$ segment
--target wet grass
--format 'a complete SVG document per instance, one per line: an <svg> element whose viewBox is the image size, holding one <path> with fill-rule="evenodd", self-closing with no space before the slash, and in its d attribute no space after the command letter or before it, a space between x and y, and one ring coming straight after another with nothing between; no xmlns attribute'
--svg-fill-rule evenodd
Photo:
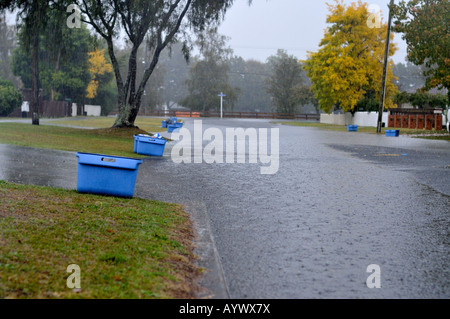
<svg viewBox="0 0 450 319"><path fill-rule="evenodd" d="M62 125L77 126L87 128L110 128L114 124L116 117L78 117L74 118L70 118L50 120L45 123ZM161 124L162 119L158 118L144 117L136 117L135 125L139 127L139 129L149 132L155 133L164 131Z"/></svg>
<svg viewBox="0 0 450 319"><path fill-rule="evenodd" d="M134 134L147 134L150 132L135 128L125 128L121 129L109 128L103 128L90 130L44 125L35 125L19 123L0 123L0 143L17 145L29 147L52 149L91 153L96 153L119 156L130 157L142 157L134 153Z"/></svg>
<svg viewBox="0 0 450 319"><path fill-rule="evenodd" d="M450 135L441 135L437 136L429 135L426 135L422 136L412 136L416 138L428 139L437 140L441 140L450 141Z"/></svg>
<svg viewBox="0 0 450 319"><path fill-rule="evenodd" d="M450 141L450 134L445 130L437 131L433 130L431 131L411 129L401 128L382 128L382 134L385 134L385 130L394 129L399 130L401 135L409 135L412 137L431 139L444 140ZM341 125L326 124L314 122L304 122L282 121L271 122L274 123L294 126L309 127L314 127L328 130L339 131L347 131L347 126ZM375 127L368 127L358 126L358 131L353 133L361 132L364 133L370 133L377 134Z"/></svg>
<svg viewBox="0 0 450 319"><path fill-rule="evenodd" d="M133 298L193 298L194 286L193 281L200 271L193 264L192 229L188 216L179 205L169 204L136 198L128 199L104 196L80 194L75 191L43 187L19 185L0 181L0 298L24 298L41 299L62 298L105 299ZM67 272L67 266L75 264L80 267L81 289L71 289L66 286L71 273Z"/></svg>

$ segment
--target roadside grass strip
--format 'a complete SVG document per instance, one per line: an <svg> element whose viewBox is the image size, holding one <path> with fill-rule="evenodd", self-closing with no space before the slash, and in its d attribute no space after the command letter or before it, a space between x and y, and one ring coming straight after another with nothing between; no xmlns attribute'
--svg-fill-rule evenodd
<svg viewBox="0 0 450 319"><path fill-rule="evenodd" d="M55 188L21 185L0 181L0 298L29 298L35 299L68 298L98 299L143 298L192 298L195 288L194 281L200 271L194 264L192 225L188 216L180 205L171 204L135 198L127 199L105 196L80 194L75 191ZM72 274L67 270L71 264L79 267L79 289L70 285Z"/></svg>
<svg viewBox="0 0 450 319"><path fill-rule="evenodd" d="M439 140L443 140L450 141L450 134L446 130L436 131L434 130L430 131L414 129L400 128L394 128L400 131L400 135L407 135L414 138L434 139ZM335 131L347 131L347 126L341 125L326 124L322 123L312 122L281 121L275 121L271 123L277 124L293 126L306 127L312 127ZM353 133L361 132L364 133L370 133L377 134L375 127L358 126L358 131ZM381 134L385 134L385 131L392 128L382 128Z"/></svg>

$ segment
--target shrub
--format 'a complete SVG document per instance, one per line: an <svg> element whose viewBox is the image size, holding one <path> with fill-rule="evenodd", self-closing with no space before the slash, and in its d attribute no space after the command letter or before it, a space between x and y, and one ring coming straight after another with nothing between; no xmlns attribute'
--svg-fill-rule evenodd
<svg viewBox="0 0 450 319"><path fill-rule="evenodd" d="M20 107L22 103L22 96L20 92L15 88L12 82L6 80L0 79L0 116L6 116L10 114L14 109Z"/></svg>

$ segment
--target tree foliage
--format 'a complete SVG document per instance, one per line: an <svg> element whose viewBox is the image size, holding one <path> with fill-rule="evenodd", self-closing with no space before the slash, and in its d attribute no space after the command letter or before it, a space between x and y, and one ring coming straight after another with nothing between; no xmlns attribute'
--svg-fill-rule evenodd
<svg viewBox="0 0 450 319"><path fill-rule="evenodd" d="M388 24L382 23L380 28L371 28L368 24L369 13L367 4L360 1L347 6L341 1L336 0L334 5L328 5L330 12L326 20L329 25L321 42L319 51L314 53L309 52L308 58L304 63L304 67L312 83L312 89L318 101L320 109L330 113L334 107L339 107L346 111L355 111L359 104L366 98L366 101L379 99L381 88L386 37ZM394 77L392 71L394 62L390 61L387 75L386 96L386 108L394 106L392 99L398 89L393 82ZM389 57L396 52L396 46L392 44L389 51Z"/></svg>
<svg viewBox="0 0 450 319"><path fill-rule="evenodd" d="M20 81L13 74L11 68L11 54L17 45L16 40L16 28L12 26L7 25L6 21L5 14L0 12L0 77L12 81L16 85L18 85Z"/></svg>
<svg viewBox="0 0 450 319"><path fill-rule="evenodd" d="M266 89L272 98L273 104L277 112L282 113L292 114L296 112L297 106L301 103L302 99L304 80L302 76L303 71L301 64L298 63L298 59L291 55L288 55L286 51L282 50L278 50L277 55L268 58L268 65L270 74L267 80L267 87Z"/></svg>
<svg viewBox="0 0 450 319"><path fill-rule="evenodd" d="M419 90L413 93L403 92L398 93L395 98L396 103L400 104L408 103L417 108L423 109L432 108L441 108L445 109L447 102L447 96L440 94L433 94Z"/></svg>
<svg viewBox="0 0 450 319"><path fill-rule="evenodd" d="M54 40L54 35L50 36L53 30L58 24L54 16L48 16L45 30L40 37L38 51L39 62L38 77L40 85L43 89L45 97L50 100L63 100L69 97L73 102L82 103L86 94L85 92L91 78L89 70L89 57L88 53L92 50L92 37L85 26L78 29L62 28L62 38L58 40ZM12 67L14 74L20 77L25 87L30 88L32 85L32 77L30 73L30 67L32 59L31 52L27 50L26 39L26 29L21 28L19 34L19 47L14 51Z"/></svg>
<svg viewBox="0 0 450 319"><path fill-rule="evenodd" d="M6 116L10 114L14 109L21 106L22 100L22 96L20 92L16 89L11 81L5 80L0 78L0 116Z"/></svg>
<svg viewBox="0 0 450 319"><path fill-rule="evenodd" d="M272 107L270 100L270 96L266 91L266 80L269 75L268 65L255 60L245 60L241 57L234 56L228 61L229 69L229 82L231 86L240 88L240 93L236 101L234 111L266 112L270 112Z"/></svg>
<svg viewBox="0 0 450 319"><path fill-rule="evenodd" d="M9 9L18 10L18 19L24 32L23 42L26 47L27 51L31 51L31 62L30 66L32 94L31 104L32 122L33 125L39 125L39 94L40 90L39 75L39 45L40 37L43 33L47 24L49 16L62 21L69 0L54 0L50 1L38 0L5 0L0 3L0 10ZM56 44L62 37L60 32L63 29L60 24L59 27L52 29L52 35Z"/></svg>
<svg viewBox="0 0 450 319"><path fill-rule="evenodd" d="M402 37L407 43L407 56L408 60L417 65L424 65L425 69L424 74L426 77L425 89L438 88L448 88L450 97L450 4L449 0L412 0L408 1L402 0L399 4L394 6L394 31L403 33Z"/></svg>
<svg viewBox="0 0 450 319"><path fill-rule="evenodd" d="M226 95L224 108L232 108L239 92L236 88L231 87L228 82L228 76L229 66L227 62L232 54L232 50L226 46L226 37L218 34L216 28L211 28L200 35L197 44L199 46L202 57L193 65L190 71L190 76L186 82L188 89L188 96L180 102L181 104L195 111L200 111L219 110L220 104L218 94L222 92Z"/></svg>
<svg viewBox="0 0 450 319"><path fill-rule="evenodd" d="M112 64L108 63L105 57L103 49L97 49L89 53L89 71L91 75L91 79L87 88L86 89L87 94L86 97L92 99L96 97L98 93L99 82L103 80L107 82L110 78L107 76L112 75Z"/></svg>

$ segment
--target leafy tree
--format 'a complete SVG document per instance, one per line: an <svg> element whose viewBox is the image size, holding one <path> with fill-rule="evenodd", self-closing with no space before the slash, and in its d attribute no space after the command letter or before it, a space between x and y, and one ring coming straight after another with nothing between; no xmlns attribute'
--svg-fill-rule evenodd
<svg viewBox="0 0 450 319"><path fill-rule="evenodd" d="M314 94L311 90L311 86L309 85L304 85L302 84L294 89L293 92L293 100L297 102L300 105L306 105L310 104L310 105L314 106L316 113L319 114L318 102L314 95Z"/></svg>
<svg viewBox="0 0 450 319"><path fill-rule="evenodd" d="M110 113L116 104L117 100L117 90L114 81L114 76L112 72L112 65L105 56L105 49L96 48L95 50L89 53L89 71L91 75L91 79L87 88L86 89L86 97L90 104L99 105L101 106L101 115L106 116Z"/></svg>
<svg viewBox="0 0 450 319"><path fill-rule="evenodd" d="M424 65L425 69L424 74L426 77L425 89L437 88L441 89L445 87L448 91L448 98L450 104L450 32L449 28L450 24L450 2L447 0L402 0L399 4L394 6L394 24L393 31L403 33L402 38L407 42L408 60L417 65Z"/></svg>
<svg viewBox="0 0 450 319"><path fill-rule="evenodd" d="M446 109L447 99L447 95L437 94L433 94L426 92L422 90L418 90L413 93L409 93L404 91L398 93L395 97L395 102L400 105L403 104L408 103L417 108L423 109L430 108L441 108Z"/></svg>
<svg viewBox="0 0 450 319"><path fill-rule="evenodd" d="M172 107L174 103L178 103L188 95L188 92L186 82L189 76L189 60L186 60L185 56L182 51L182 43L175 43L169 50L165 50L161 56L160 63L164 72L164 92L163 101L168 108Z"/></svg>
<svg viewBox="0 0 450 319"><path fill-rule="evenodd" d="M212 28L201 34L197 43L200 48L202 56L192 67L190 71L190 78L186 81L188 89L189 95L181 101L181 104L195 111L201 111L218 110L220 106L218 95L221 91L226 95L224 108L233 108L235 102L238 94L238 89L231 87L228 82L228 76L229 66L227 62L233 51L226 46L226 37L218 34L216 29Z"/></svg>
<svg viewBox="0 0 450 319"><path fill-rule="evenodd" d="M346 7L342 1L335 0L335 5L329 5L329 14L326 20L330 25L320 43L320 48L318 52L308 54L308 58L304 63L304 67L312 83L312 89L319 103L319 108L329 113L335 107L339 107L346 111L354 112L359 105L369 105L379 100L381 85L387 28L387 24L381 24L380 28L369 28L368 23L369 12L367 4L359 1ZM393 82L394 78L392 71L394 62L390 61L387 75L386 92L386 108L394 106L392 99L398 89ZM396 45L390 45L389 56L393 55L396 50ZM369 103L364 103L364 99Z"/></svg>
<svg viewBox="0 0 450 319"><path fill-rule="evenodd" d="M439 94L433 94L422 91L418 91L409 95L409 100L410 104L416 107L421 108L445 108L447 103L447 98L445 95Z"/></svg>
<svg viewBox="0 0 450 319"><path fill-rule="evenodd" d="M228 61L229 67L229 82L231 86L240 88L240 93L237 99L235 110L239 111L266 112L270 112L272 106L270 100L270 95L265 91L266 85L265 81L269 74L267 64L252 60L245 60L241 57L235 56Z"/></svg>
<svg viewBox="0 0 450 319"><path fill-rule="evenodd" d="M140 108L143 94L146 84L158 63L161 53L164 49L183 37L183 52L187 55L190 50L186 40L190 30L194 32L202 31L206 26L220 21L229 7L233 4L233 0L218 0L214 1L198 0L79 0L81 9L86 18L85 22L89 23L99 35L105 39L108 47L108 51L114 71L118 92L118 102L119 114L115 123L114 127L132 127ZM128 61L128 72L125 78L121 75L120 66L115 55L114 40L118 33L119 24L123 29L132 48ZM146 66L143 77L138 82L137 75L137 53L146 36L153 55Z"/></svg>
<svg viewBox="0 0 450 319"><path fill-rule="evenodd" d="M92 50L92 45L93 39L86 27L70 29L63 27L61 33L63 38L56 40L54 35L49 36L54 28L58 26L58 19L49 15L44 35L40 36L38 52L39 54L39 74L38 79L44 91L44 96L51 100L63 100L68 97L73 101L83 104L86 93L86 89L91 79L91 74L89 71L89 57L88 53ZM13 58L13 71L16 75L20 76L24 86L28 88L32 86L32 78L29 71L29 67L32 59L30 52L26 50L26 29L22 28L19 32L19 47L14 51Z"/></svg>
<svg viewBox="0 0 450 319"><path fill-rule="evenodd" d="M0 5L0 9L10 8L19 10L18 17L22 18L22 23L23 27L26 31L25 33L26 37L24 42L27 50L31 50L32 61L31 62L31 76L32 98L31 102L32 124L35 125L39 125L39 93L40 89L39 78L39 50L39 37L45 26L46 19L43 18L50 9L50 4L48 1L38 0L8 0L1 4Z"/></svg>
<svg viewBox="0 0 450 319"><path fill-rule="evenodd" d="M117 102L117 88L113 79L105 83L100 83L97 93L95 98L89 100L89 103L95 105L101 105L101 115L106 116L113 110Z"/></svg>
<svg viewBox="0 0 450 319"><path fill-rule="evenodd" d="M20 92L16 89L11 81L5 80L0 78L0 116L6 116L10 114L14 109L21 106L22 102L22 96Z"/></svg>
<svg viewBox="0 0 450 319"><path fill-rule="evenodd" d="M20 82L17 77L14 76L10 67L11 61L11 53L17 45L15 40L16 36L16 28L7 25L6 22L5 14L0 12L0 77L12 81L16 86Z"/></svg>
<svg viewBox="0 0 450 319"><path fill-rule="evenodd" d="M278 50L277 55L268 58L268 63L271 73L267 81L267 91L273 99L274 106L277 112L282 113L292 114L296 112L298 106L301 102L301 90L304 83L302 67L298 62L298 59L291 55L289 55L283 50Z"/></svg>
<svg viewBox="0 0 450 319"><path fill-rule="evenodd" d="M86 90L87 92L86 97L92 99L96 97L98 93L99 82L104 77L108 78L108 77L112 72L112 68L111 64L106 61L104 54L104 50L97 49L89 53L89 71L91 75L91 80Z"/></svg>
<svg viewBox="0 0 450 319"><path fill-rule="evenodd" d="M52 17L57 18L61 21L67 7L69 0L55 0L51 1L37 0L5 0L0 3L0 10L9 9L14 9L18 10L18 17L21 22L21 28L26 31L24 33L23 43L27 51L31 51L31 78L32 98L31 102L32 124L39 125L39 94L40 90L39 75L39 49L40 37L44 31L48 21L48 17ZM62 38L59 33L62 29L60 24L59 27L52 30L52 35L54 36L55 44Z"/></svg>

